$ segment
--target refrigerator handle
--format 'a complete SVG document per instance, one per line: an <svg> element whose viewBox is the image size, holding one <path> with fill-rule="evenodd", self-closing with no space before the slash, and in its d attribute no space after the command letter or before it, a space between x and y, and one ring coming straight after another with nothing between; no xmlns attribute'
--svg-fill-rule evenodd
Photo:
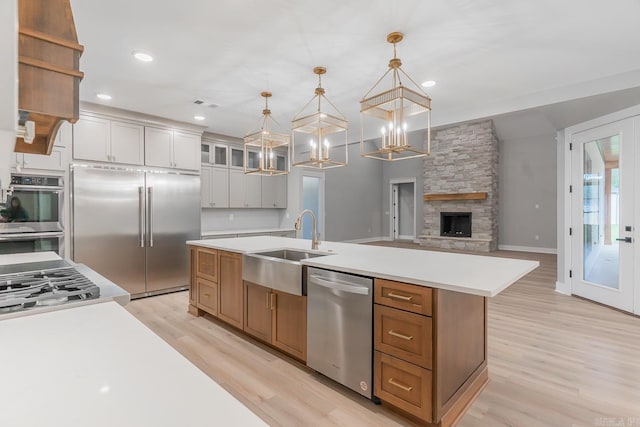
<svg viewBox="0 0 640 427"><path fill-rule="evenodd" d="M152 187L148 187L148 208L149 230L149 246L153 248L153 197L153 191Z"/></svg>
<svg viewBox="0 0 640 427"><path fill-rule="evenodd" d="M144 193L144 189L141 185L139 188L139 231L140 247L143 248L145 247L145 230L146 226L145 219L145 214Z"/></svg>

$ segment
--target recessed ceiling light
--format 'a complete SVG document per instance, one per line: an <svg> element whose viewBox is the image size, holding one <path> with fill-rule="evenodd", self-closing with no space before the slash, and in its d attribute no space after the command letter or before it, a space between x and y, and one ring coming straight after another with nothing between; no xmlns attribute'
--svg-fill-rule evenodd
<svg viewBox="0 0 640 427"><path fill-rule="evenodd" d="M104 93L99 93L96 95L99 99L104 100L111 100L112 98L113 97L109 95Z"/></svg>
<svg viewBox="0 0 640 427"><path fill-rule="evenodd" d="M422 84L423 87L432 87L436 85L436 81L432 80L426 80L428 81L424 81Z"/></svg>
<svg viewBox="0 0 640 427"><path fill-rule="evenodd" d="M148 53L140 51L133 51L132 54L134 57L140 61L145 62L149 62L153 61L153 57Z"/></svg>
<svg viewBox="0 0 640 427"><path fill-rule="evenodd" d="M206 120L205 119L205 117L200 115L196 115L195 117L194 115L194 119L200 121Z"/></svg>

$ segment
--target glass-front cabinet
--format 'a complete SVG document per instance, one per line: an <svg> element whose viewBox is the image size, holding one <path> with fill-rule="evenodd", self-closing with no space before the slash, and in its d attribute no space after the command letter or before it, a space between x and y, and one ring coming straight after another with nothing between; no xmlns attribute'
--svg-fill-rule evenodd
<svg viewBox="0 0 640 427"><path fill-rule="evenodd" d="M224 167L228 167L229 163L229 146L224 144L203 141L201 145L201 160L202 164L209 165Z"/></svg>

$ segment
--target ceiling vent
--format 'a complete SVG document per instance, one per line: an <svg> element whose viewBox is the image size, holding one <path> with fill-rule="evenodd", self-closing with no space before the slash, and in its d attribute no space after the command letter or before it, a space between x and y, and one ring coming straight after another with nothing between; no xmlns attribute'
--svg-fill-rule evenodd
<svg viewBox="0 0 640 427"><path fill-rule="evenodd" d="M201 105L205 103L204 102L203 100L196 100L192 102L197 105Z"/></svg>

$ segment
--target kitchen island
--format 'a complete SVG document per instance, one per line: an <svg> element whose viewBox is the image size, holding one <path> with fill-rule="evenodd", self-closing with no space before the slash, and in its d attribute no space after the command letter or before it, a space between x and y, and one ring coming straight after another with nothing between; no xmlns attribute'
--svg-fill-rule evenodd
<svg viewBox="0 0 640 427"><path fill-rule="evenodd" d="M303 362L307 362L307 293L294 294L264 287L243 279L243 255L283 250L305 250L314 256L299 260L303 266L367 277L373 279L373 307L370 321L373 325L372 356L373 374L373 398L421 424L438 427L455 425L467 408L488 382L487 356L487 298L495 296L538 266L538 262L462 254L329 242L323 242L318 251L310 251L311 241L267 236L229 239L189 241L191 260L189 311L195 315L209 314L247 334Z"/></svg>

